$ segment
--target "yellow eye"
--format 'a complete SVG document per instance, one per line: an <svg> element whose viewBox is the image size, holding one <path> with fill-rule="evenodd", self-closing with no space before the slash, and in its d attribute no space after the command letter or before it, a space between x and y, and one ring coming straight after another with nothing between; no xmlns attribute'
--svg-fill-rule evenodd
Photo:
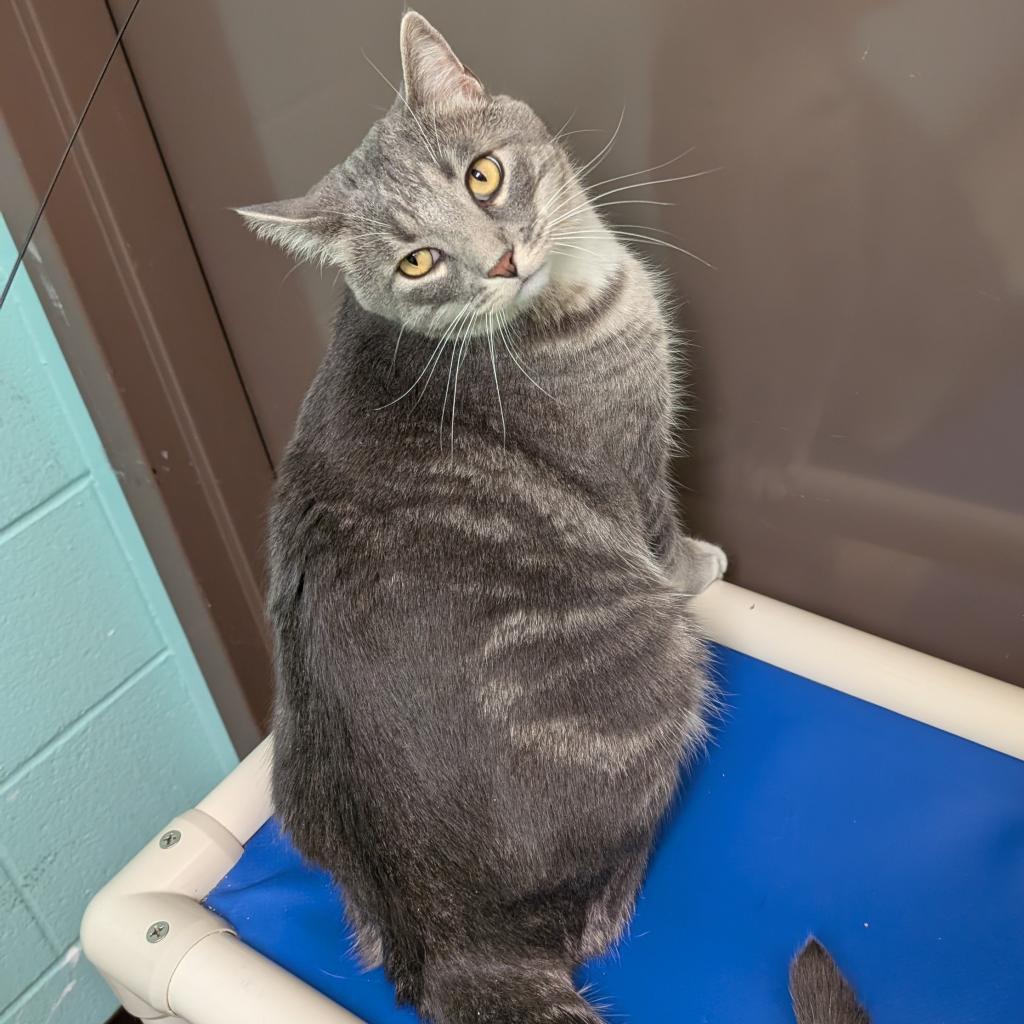
<svg viewBox="0 0 1024 1024"><path fill-rule="evenodd" d="M421 277L433 268L439 255L435 249L423 248L409 254L400 261L398 268L403 275L412 278Z"/></svg>
<svg viewBox="0 0 1024 1024"><path fill-rule="evenodd" d="M466 174L466 185L472 195L480 201L485 201L493 197L502 184L504 173L501 163L494 156L483 156L476 159L472 164Z"/></svg>

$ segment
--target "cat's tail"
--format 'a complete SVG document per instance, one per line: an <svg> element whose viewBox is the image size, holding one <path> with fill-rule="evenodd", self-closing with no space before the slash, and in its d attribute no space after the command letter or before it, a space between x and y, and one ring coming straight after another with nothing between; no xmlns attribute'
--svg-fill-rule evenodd
<svg viewBox="0 0 1024 1024"><path fill-rule="evenodd" d="M797 954L790 967L789 984L795 1016L798 1024L870 1024L870 1018L859 1002L855 993L825 948L812 936Z"/></svg>
<svg viewBox="0 0 1024 1024"><path fill-rule="evenodd" d="M604 1024L603 1018L574 986L570 967L561 961L507 956L488 956L481 952L472 952L429 961L424 965L422 1013L435 1024Z"/></svg>

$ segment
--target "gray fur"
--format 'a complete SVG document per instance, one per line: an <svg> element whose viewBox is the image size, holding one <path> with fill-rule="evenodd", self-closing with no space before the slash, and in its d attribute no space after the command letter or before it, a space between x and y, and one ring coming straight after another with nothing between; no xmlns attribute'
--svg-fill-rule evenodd
<svg viewBox="0 0 1024 1024"><path fill-rule="evenodd" d="M574 966L614 943L628 921L655 831L674 793L679 768L702 744L708 692L703 647L686 602L725 570L721 550L680 534L667 473L673 415L671 339L657 280L609 234L588 244L595 256L552 251L552 221L579 205L572 222L601 230L566 153L527 106L506 97L490 97L422 17L409 13L401 26L406 90L353 154L301 200L242 210L255 228L302 255L341 265L350 289L280 473L270 532L271 615L277 652L274 789L277 810L300 851L332 872L344 890L359 948L368 962L382 961L399 994L436 1024L600 1021L571 982ZM499 202L483 208L465 190L466 167L485 153L497 153L507 172ZM394 271L402 256L423 245L444 251L443 269L409 281ZM519 278L486 278L487 269L513 247Z"/></svg>
<svg viewBox="0 0 1024 1024"><path fill-rule="evenodd" d="M795 957L790 968L790 990L797 1024L870 1024L870 1018L859 1002L855 993L843 976L827 950L812 936Z"/></svg>

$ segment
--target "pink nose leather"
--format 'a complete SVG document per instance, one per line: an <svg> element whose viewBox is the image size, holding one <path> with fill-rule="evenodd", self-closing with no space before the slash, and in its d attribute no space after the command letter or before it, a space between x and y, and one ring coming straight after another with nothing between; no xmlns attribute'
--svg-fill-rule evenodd
<svg viewBox="0 0 1024 1024"><path fill-rule="evenodd" d="M508 278L517 276L517 269L513 259L513 252L511 249L503 253L499 260L488 272L487 277L504 277Z"/></svg>

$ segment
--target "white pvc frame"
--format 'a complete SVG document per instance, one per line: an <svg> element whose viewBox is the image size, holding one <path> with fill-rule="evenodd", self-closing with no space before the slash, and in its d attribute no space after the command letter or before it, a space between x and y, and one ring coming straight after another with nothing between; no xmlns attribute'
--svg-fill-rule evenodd
<svg viewBox="0 0 1024 1024"><path fill-rule="evenodd" d="M276 1024L285 1020L306 1024L362 1024L361 1020L241 942L228 924L200 903L242 855L244 845L271 815L270 778L272 739L268 738L195 808L172 820L91 902L82 921L82 948L129 1012L145 1020L167 1020L193 1024ZM694 600L692 606L711 640L883 707L1024 760L1024 690L803 611L721 581ZM155 942L146 937L159 922L167 931ZM181 834L174 843L160 842L169 833Z"/></svg>

